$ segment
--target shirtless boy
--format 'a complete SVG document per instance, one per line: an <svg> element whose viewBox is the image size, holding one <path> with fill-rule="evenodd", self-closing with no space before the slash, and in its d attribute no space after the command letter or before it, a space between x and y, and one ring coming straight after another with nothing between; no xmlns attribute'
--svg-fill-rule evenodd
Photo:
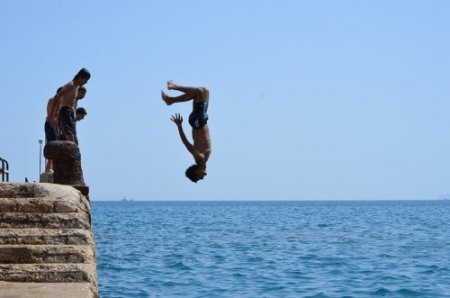
<svg viewBox="0 0 450 298"><path fill-rule="evenodd" d="M90 73L87 69L83 68L75 75L74 79L62 87L55 97L55 103L52 115L52 124L56 126L59 122L64 139L75 142L75 133L74 129L75 125L75 111L78 99L84 97L82 86L87 83L90 77Z"/></svg>
<svg viewBox="0 0 450 298"><path fill-rule="evenodd" d="M180 86L168 80L167 85L168 90L175 90L183 92L183 94L176 97L172 97L161 91L162 98L167 105L170 105L174 103L185 102L193 100L193 110L189 117L189 123L192 128L193 145L188 141L182 127L183 119L180 114L176 114L171 117L171 120L177 125L180 137L187 149L192 155L196 163L188 168L185 173L191 181L197 183L198 180L202 180L207 174L206 164L211 154L211 141L209 128L207 124L208 118L207 112L209 101L209 90L203 87L188 87Z"/></svg>
<svg viewBox="0 0 450 298"><path fill-rule="evenodd" d="M47 107L47 115L44 128L45 128L46 144L51 141L56 141L57 139L57 129L52 123L52 113L54 108L55 102L55 96L48 100ZM51 160L47 160L46 168L45 172L49 174L53 174L53 161ZM56 93L58 93L62 88L63 87L59 87Z"/></svg>

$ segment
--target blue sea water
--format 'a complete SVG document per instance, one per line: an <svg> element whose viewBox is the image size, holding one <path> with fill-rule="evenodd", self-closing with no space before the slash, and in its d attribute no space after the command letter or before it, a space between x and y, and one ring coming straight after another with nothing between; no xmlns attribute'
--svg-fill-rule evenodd
<svg viewBox="0 0 450 298"><path fill-rule="evenodd" d="M450 201L367 201L285 202L92 202L93 225L97 248L97 268L100 296L105 297L450 297Z"/></svg>

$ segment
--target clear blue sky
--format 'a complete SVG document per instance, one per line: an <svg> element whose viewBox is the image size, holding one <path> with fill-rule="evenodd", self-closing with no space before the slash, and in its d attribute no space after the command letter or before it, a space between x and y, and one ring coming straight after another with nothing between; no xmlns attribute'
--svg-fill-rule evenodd
<svg viewBox="0 0 450 298"><path fill-rule="evenodd" d="M124 196L138 200L331 199L429 199L450 191L450 55L450 1L198 1L9 1L0 3L1 119L0 155L10 161L11 181L37 180L39 153L38 139L43 139L46 101L83 66L93 74L87 86L87 96L80 105L87 109L88 115L78 126L84 174L93 200L116 200ZM213 146L207 179L194 185L184 177L184 169L194 162L181 143L176 128L169 119L171 114L178 112L187 117L191 109L190 103L167 107L160 99L160 92L169 78L180 84L207 86L211 93L209 115Z"/></svg>

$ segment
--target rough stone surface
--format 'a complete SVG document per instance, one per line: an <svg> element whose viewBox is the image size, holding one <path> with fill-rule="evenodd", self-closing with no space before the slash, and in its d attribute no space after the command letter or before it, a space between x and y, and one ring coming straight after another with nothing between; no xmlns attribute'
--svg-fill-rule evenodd
<svg viewBox="0 0 450 298"><path fill-rule="evenodd" d="M71 246L67 245L64 246L60 245L2 245L0 248L0 263L5 264L12 263L10 264L19 263L73 263L91 263L95 261L92 250L88 250L84 246L76 245Z"/></svg>
<svg viewBox="0 0 450 298"><path fill-rule="evenodd" d="M53 229L62 228L73 228L77 229L82 228L90 228L89 216L88 214L76 213L21 213L15 212L17 213L0 213L0 228L8 228L12 227L19 228L49 228Z"/></svg>
<svg viewBox="0 0 450 298"><path fill-rule="evenodd" d="M91 233L89 230L83 229L59 229L53 230L47 229L44 235L41 229L37 228L25 229L10 228L8 229L1 229L2 233L0 235L0 245L47 245L94 245Z"/></svg>
<svg viewBox="0 0 450 298"><path fill-rule="evenodd" d="M91 229L91 218L89 201L77 190L70 186L44 183L0 183L0 297L98 297L95 255L95 244Z"/></svg>
<svg viewBox="0 0 450 298"><path fill-rule="evenodd" d="M96 297L90 283L71 283L73 284L65 283L22 283L4 282L0 282L0 297L7 298L22 298L26 297L41 298L78 298L83 297L92 298Z"/></svg>
<svg viewBox="0 0 450 298"><path fill-rule="evenodd" d="M0 264L0 281L21 282L94 282L96 278L90 264L15 264Z"/></svg>
<svg viewBox="0 0 450 298"><path fill-rule="evenodd" d="M61 200L60 198L43 200L40 198L28 198L25 200L22 198L0 198L0 212L17 212L40 213L50 213L57 212L59 213L82 212L87 210L85 205L80 205L78 201Z"/></svg>
<svg viewBox="0 0 450 298"><path fill-rule="evenodd" d="M74 185L78 185L82 186L85 185L81 164L81 155L78 147L75 143L68 141L53 141L46 144L44 148L44 156L48 159L52 159L54 163L53 169L54 171L53 178L53 182L59 184Z"/></svg>

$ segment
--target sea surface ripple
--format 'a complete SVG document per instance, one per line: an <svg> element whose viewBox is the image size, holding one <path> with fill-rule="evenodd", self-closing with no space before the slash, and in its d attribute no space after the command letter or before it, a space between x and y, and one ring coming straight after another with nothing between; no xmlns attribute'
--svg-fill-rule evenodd
<svg viewBox="0 0 450 298"><path fill-rule="evenodd" d="M111 297L450 297L450 201L323 201L319 202L301 201L259 202L105 202L93 201L92 205L94 229L97 249L97 265L100 297Z"/></svg>

